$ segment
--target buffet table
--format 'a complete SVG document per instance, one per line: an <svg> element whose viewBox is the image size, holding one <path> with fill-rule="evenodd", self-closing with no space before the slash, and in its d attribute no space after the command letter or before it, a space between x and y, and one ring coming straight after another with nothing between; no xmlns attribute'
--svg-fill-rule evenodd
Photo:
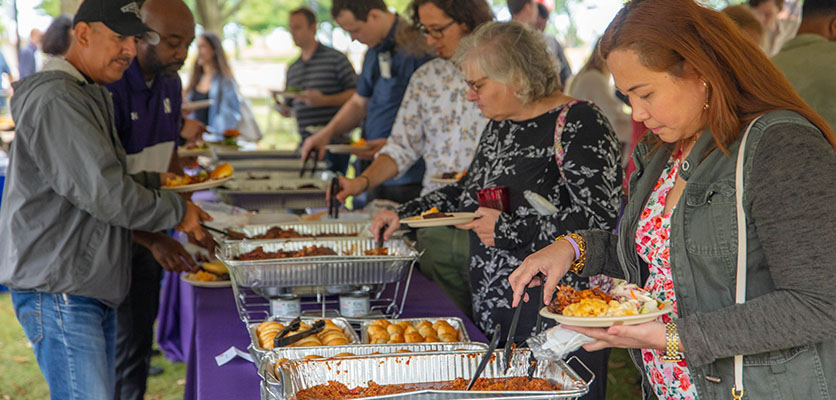
<svg viewBox="0 0 836 400"><path fill-rule="evenodd" d="M249 343L249 337L236 309L232 288L206 288L196 287L180 280L178 274L167 274L163 285L158 323L158 340L160 348L170 360L187 362L187 370L184 399L258 399L260 395L257 367L248 361L237 357L223 366L217 366L215 357L233 346L245 352ZM461 318L472 340L486 342L486 338L439 287L423 275L415 268L401 318L454 316Z"/></svg>

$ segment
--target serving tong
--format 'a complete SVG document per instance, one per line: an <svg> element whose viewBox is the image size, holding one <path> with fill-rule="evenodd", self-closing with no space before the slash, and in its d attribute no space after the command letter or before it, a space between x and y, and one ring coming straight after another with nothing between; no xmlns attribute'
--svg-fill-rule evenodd
<svg viewBox="0 0 836 400"><path fill-rule="evenodd" d="M481 360L475 372L467 386L465 391L470 391L477 379L478 379L493 356L494 351L497 349L499 341L501 330L501 324L496 324L494 328L494 332L490 343L487 350L483 355Z"/></svg>
<svg viewBox="0 0 836 400"><path fill-rule="evenodd" d="M319 320L314 323L310 329L288 336L283 336L292 331L298 330L302 321L297 317L292 323L287 326L275 336L274 341L274 348L283 347L287 346L307 337L321 332L325 326L325 320Z"/></svg>
<svg viewBox="0 0 836 400"><path fill-rule="evenodd" d="M337 220L339 216L339 210L340 204L338 200L336 194L340 192L340 187L339 178L335 176L331 180L329 188L329 201L328 216L333 219Z"/></svg>
<svg viewBox="0 0 836 400"><path fill-rule="evenodd" d="M245 236L219 229L211 227L203 223L200 223L200 226L207 230L221 234L227 237L229 237L233 239L244 240L248 238Z"/></svg>
<svg viewBox="0 0 836 400"><path fill-rule="evenodd" d="M539 292L538 297L539 300L537 309L538 311L535 328L535 336L541 332L542 328L542 317L539 312L544 306L544 302L543 298L544 294L543 289L543 285L540 285L538 292ZM528 366L528 378L532 379L537 367L538 361L534 356L533 352L529 353Z"/></svg>
<svg viewBox="0 0 836 400"><path fill-rule="evenodd" d="M313 162L310 173L310 175L312 178L315 174L317 168L318 158L319 151L316 149L312 149L306 156L303 161L299 176L300 178L304 177L306 168L309 163L309 160L312 160Z"/></svg>
<svg viewBox="0 0 836 400"><path fill-rule="evenodd" d="M503 357L504 363L505 365L503 370L506 374L510 366L512 352L514 345L515 335L519 320L520 315L522 310L522 300L517 306L514 313L504 348Z"/></svg>

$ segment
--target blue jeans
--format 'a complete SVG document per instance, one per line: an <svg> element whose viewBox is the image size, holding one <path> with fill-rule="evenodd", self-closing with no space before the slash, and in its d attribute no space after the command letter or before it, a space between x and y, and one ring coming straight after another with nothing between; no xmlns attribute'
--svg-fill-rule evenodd
<svg viewBox="0 0 836 400"><path fill-rule="evenodd" d="M52 399L112 400L114 396L115 375L114 356L115 351L116 311L106 306L96 299L80 296L29 291L12 291L11 296L16 315L27 337L32 343L37 362L48 385Z"/></svg>

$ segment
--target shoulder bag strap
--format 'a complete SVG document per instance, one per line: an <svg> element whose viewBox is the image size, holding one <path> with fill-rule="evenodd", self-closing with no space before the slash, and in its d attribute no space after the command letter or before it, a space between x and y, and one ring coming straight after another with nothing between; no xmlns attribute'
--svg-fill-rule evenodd
<svg viewBox="0 0 836 400"><path fill-rule="evenodd" d="M564 184L568 183L563 167L563 162L565 155L565 151L562 144L562 137L566 122L566 118L570 109L576 104L580 102L580 101L575 100L564 105L557 118L554 135L554 155L561 178Z"/></svg>
<svg viewBox="0 0 836 400"><path fill-rule="evenodd" d="M744 182L744 170L745 150L748 136L752 127L760 117L756 117L748 126L741 140L737 156L735 177L736 199L736 213L738 237L737 267L736 282L736 304L744 304L746 297L747 255L747 227L744 207L743 206ZM743 382L743 355L734 355L734 385L731 390L732 396L735 400L741 399L744 393Z"/></svg>

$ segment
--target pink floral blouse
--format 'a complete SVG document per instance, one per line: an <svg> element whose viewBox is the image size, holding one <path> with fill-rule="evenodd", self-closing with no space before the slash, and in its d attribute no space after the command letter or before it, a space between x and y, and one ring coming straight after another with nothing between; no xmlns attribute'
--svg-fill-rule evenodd
<svg viewBox="0 0 836 400"><path fill-rule="evenodd" d="M668 213L664 214L667 194L674 185L678 174L681 152L672 157L659 179L641 215L636 236L636 250L640 257L648 263L650 273L645 288L660 301L673 303L673 311L669 314L660 316L657 320L661 322L668 322L677 319L677 304L672 280L670 262L670 220L675 206L670 209ZM663 350L642 349L644 371L648 378L655 394L659 399L694 400L698 399L695 387L692 383L686 360L677 363L662 361Z"/></svg>

